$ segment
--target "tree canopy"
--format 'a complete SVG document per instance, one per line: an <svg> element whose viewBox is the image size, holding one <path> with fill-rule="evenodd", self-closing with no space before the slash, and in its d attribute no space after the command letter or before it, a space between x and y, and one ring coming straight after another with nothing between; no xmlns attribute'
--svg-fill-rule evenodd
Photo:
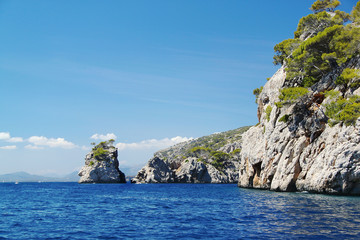
<svg viewBox="0 0 360 240"><path fill-rule="evenodd" d="M310 9L316 13L324 11L328 11L332 12L340 5L340 1L338 0L317 0L317 1L313 3Z"/></svg>
<svg viewBox="0 0 360 240"><path fill-rule="evenodd" d="M334 9L341 4L339 1L324 0L323 1L317 0L310 8L315 12L300 19L297 29L294 34L294 39L286 39L275 46L274 64L278 64L285 65L287 73L287 80L293 80L303 86L307 87L311 86L332 70L345 63L351 58L360 52L360 28L355 23L359 23L360 19L360 1L356 4L350 16L348 13ZM349 20L353 21L353 24L344 24Z"/></svg>
<svg viewBox="0 0 360 240"><path fill-rule="evenodd" d="M360 0L353 9L351 13L351 19L354 23L358 23L359 25L360 21Z"/></svg>

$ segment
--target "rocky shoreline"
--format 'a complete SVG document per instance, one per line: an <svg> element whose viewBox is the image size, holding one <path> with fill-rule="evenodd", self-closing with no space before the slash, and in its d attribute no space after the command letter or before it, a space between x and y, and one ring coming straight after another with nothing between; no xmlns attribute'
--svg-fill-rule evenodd
<svg viewBox="0 0 360 240"><path fill-rule="evenodd" d="M135 178L132 179L132 183L238 183L238 171L240 158L242 134L249 128L245 127L222 133L218 133L175 145L167 149L155 153L153 158L139 171Z"/></svg>
<svg viewBox="0 0 360 240"><path fill-rule="evenodd" d="M356 124L347 127L343 122L330 127L327 122L324 105L331 99L325 97L322 104L314 101L316 94L325 90L321 83L303 98L297 102L281 108L276 107L275 102L279 101L279 90L284 86L286 74L281 68L265 85L259 97L259 111L260 123L247 131L243 136L243 145L241 157L239 176L239 187L266 189L278 191L306 191L316 193L338 194L345 195L360 195L360 119L357 119ZM268 120L265 110L267 106L273 106L272 111ZM290 116L287 122L278 121L286 114ZM356 66L360 66L359 61ZM327 79L331 79L330 74Z"/></svg>

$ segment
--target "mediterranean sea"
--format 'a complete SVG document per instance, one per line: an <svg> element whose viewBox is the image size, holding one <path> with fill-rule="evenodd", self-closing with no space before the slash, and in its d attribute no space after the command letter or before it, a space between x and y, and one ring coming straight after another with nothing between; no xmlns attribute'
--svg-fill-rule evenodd
<svg viewBox="0 0 360 240"><path fill-rule="evenodd" d="M164 239L360 239L360 198L322 195L302 193L284 193L245 189L240 189L234 184L150 184L137 185L133 184L88 184L66 183L0 183L0 239Z"/></svg>

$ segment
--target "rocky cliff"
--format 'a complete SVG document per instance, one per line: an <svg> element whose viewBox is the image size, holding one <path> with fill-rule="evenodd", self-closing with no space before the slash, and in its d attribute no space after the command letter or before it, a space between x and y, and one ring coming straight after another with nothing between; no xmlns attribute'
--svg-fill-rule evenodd
<svg viewBox="0 0 360 240"><path fill-rule="evenodd" d="M276 46L277 55L275 61L283 65L264 86L256 91L257 95L259 124L249 129L243 136L243 140L238 185L241 187L267 189L278 191L306 191L320 193L351 195L360 195L360 86L359 23L355 22L344 26L340 17L336 18L338 13L328 13L322 11L303 18L300 22L294 39L287 40ZM322 20L321 25L317 25L318 18ZM357 3L358 11L360 11L360 3ZM349 15L342 14L349 19Z"/></svg>
<svg viewBox="0 0 360 240"><path fill-rule="evenodd" d="M85 157L85 165L81 169L78 174L80 177L79 183L126 183L125 175L119 169L119 163L117 157L118 156L117 149L113 146L111 141L106 142L102 142L94 147Z"/></svg>
<svg viewBox="0 0 360 240"><path fill-rule="evenodd" d="M181 143L167 149L155 153L153 158L149 160L146 166L139 171L136 177L132 179L132 183L237 183L241 148L242 140L241 142L242 135L248 128L248 127L238 129L203 137L183 143Z"/></svg>
<svg viewBox="0 0 360 240"><path fill-rule="evenodd" d="M217 145L213 134L205 142L201 138L195 141L180 144L171 148L158 152L154 156L132 181L139 183L171 183L182 182L205 183L229 183L238 180L238 187L266 189L278 191L306 191L320 193L348 195L360 195L360 26L360 0L356 5L351 14L336 10L339 2L316 1L311 8L314 12L300 20L293 39L287 39L275 46L274 63L282 67L270 78L264 86L253 91L257 98L259 123L243 134L237 134L238 138L232 138ZM233 171L239 168L238 175Z"/></svg>

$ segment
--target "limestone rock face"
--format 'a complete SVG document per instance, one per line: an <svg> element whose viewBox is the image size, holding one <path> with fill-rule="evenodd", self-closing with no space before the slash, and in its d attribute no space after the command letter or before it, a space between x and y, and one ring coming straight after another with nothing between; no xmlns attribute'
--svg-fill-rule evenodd
<svg viewBox="0 0 360 240"><path fill-rule="evenodd" d="M85 160L85 165L81 169L78 174L80 177L79 183L126 183L125 174L119 170L119 163L117 157L118 156L116 147L111 146L107 145L106 142L101 145L95 146L101 148L102 152L98 152L94 149L86 155Z"/></svg>
<svg viewBox="0 0 360 240"><path fill-rule="evenodd" d="M331 127L328 123L328 118L325 114L326 110L325 105L331 101L330 97L325 96L324 91L336 88L334 81L342 70L336 69L325 77L310 89L308 93L291 103L286 104L281 107L274 103L279 102L279 89L286 87L292 87L290 82L285 81L286 74L283 66L265 85L258 99L258 110L259 124L249 129L243 137L238 187L269 189L277 191L305 191L321 193L352 195L360 195L360 119L357 119L356 124L348 126L341 122ZM360 69L360 57L351 60L345 67ZM339 89L345 99L360 90L354 91ZM265 111L268 107L272 109L270 113Z"/></svg>
<svg viewBox="0 0 360 240"><path fill-rule="evenodd" d="M155 153L153 158L139 171L136 177L132 179L132 183L237 183L241 148L241 137L243 133L248 127L238 129L222 133L218 133L176 145L167 149Z"/></svg>

